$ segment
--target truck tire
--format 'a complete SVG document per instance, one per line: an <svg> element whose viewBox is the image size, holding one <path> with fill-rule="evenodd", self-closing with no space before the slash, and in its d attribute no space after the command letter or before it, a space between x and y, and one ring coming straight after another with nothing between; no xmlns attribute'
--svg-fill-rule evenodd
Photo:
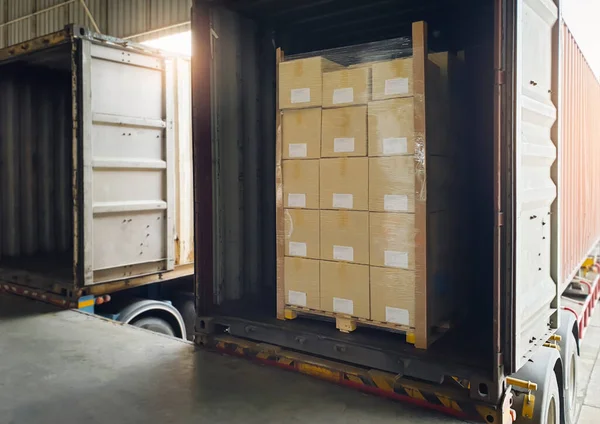
<svg viewBox="0 0 600 424"><path fill-rule="evenodd" d="M561 310L559 320L561 325L556 333L562 337L558 343L563 365L563 418L562 423L567 424L576 424L577 404L577 376L579 360L578 329L578 324L576 314L566 310Z"/></svg>
<svg viewBox="0 0 600 424"><path fill-rule="evenodd" d="M557 381L555 376L553 376L548 383L544 396L544 403L542 407L540 424L561 424L560 405L560 393Z"/></svg>
<svg viewBox="0 0 600 424"><path fill-rule="evenodd" d="M564 405L564 424L577 424L577 377L579 357L577 343L574 335L571 331L566 337L566 340L563 346L565 366Z"/></svg>
<svg viewBox="0 0 600 424"><path fill-rule="evenodd" d="M131 323L131 325L151 331L162 334L170 336L175 337L175 333L171 325L166 321L160 318L154 317L145 317Z"/></svg>

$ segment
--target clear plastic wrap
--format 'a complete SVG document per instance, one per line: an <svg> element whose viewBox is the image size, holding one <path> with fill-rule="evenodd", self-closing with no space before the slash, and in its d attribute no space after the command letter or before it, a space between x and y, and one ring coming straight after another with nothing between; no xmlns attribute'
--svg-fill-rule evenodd
<svg viewBox="0 0 600 424"><path fill-rule="evenodd" d="M293 319L299 312L354 320L357 325L368 325L407 333L418 347L426 348L432 342L431 331L452 315L453 306L442 306L441 293L448 289L431 286L438 275L447 275L450 258L439 258L439 252L449 255L452 234L441 223L451 226L448 186L443 183L450 173L452 161L445 154L445 147L453 136L447 121L451 111L448 93L448 53L438 53L434 62L428 58L423 23L413 25L413 37L389 40L288 58L279 64L279 131L282 155L277 159L283 169L283 204L279 205L278 216L285 221L285 233L277 236L287 244L278 248L278 253L287 256L283 269L278 269L278 293L285 293L285 312L277 315ZM307 273L303 267L285 268L291 256L319 262L319 282L315 285L313 270L305 285L297 273ZM312 201L290 203L288 197L293 193L314 199L316 188L319 200L317 208ZM441 172L428 173L427 166L430 157ZM319 306L304 300L315 297L315 289L319 292ZM305 214L289 208L319 209ZM312 247L304 246L305 240L312 240ZM429 203L428 196L437 200ZM291 172L302 167L302 172Z"/></svg>

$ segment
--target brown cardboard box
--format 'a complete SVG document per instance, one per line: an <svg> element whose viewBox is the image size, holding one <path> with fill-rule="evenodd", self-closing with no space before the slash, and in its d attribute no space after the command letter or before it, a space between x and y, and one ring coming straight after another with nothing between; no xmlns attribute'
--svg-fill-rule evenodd
<svg viewBox="0 0 600 424"><path fill-rule="evenodd" d="M415 156L392 156L390 157L377 157L369 158L369 211L392 212L415 212Z"/></svg>
<svg viewBox="0 0 600 424"><path fill-rule="evenodd" d="M371 71L370 67L363 67L365 68L347 69L325 73L323 74L323 107L336 107L366 104L370 99Z"/></svg>
<svg viewBox="0 0 600 424"><path fill-rule="evenodd" d="M316 159L320 158L321 148L321 127L322 123L321 116L321 108L312 108L308 109L288 110L283 111L282 122L283 159Z"/></svg>
<svg viewBox="0 0 600 424"><path fill-rule="evenodd" d="M320 241L319 210L290 209L285 209L284 213L285 219L285 256L295 256L319 259L320 251L319 243Z"/></svg>
<svg viewBox="0 0 600 424"><path fill-rule="evenodd" d="M375 267L370 266L370 288L371 310L371 319L376 321L402 325L415 328L415 271L411 271L396 269Z"/></svg>
<svg viewBox="0 0 600 424"><path fill-rule="evenodd" d="M321 310L369 319L370 318L369 283L369 266L337 262L320 261Z"/></svg>
<svg viewBox="0 0 600 424"><path fill-rule="evenodd" d="M285 61L279 64L279 109L293 109L313 107L318 107L322 106L322 76L324 72L341 68L342 66L318 56L310 58Z"/></svg>
<svg viewBox="0 0 600 424"><path fill-rule="evenodd" d="M372 64L372 100L380 100L398 97L407 97L413 95L413 62L412 58L403 58L384 62L380 62Z"/></svg>
<svg viewBox="0 0 600 424"><path fill-rule="evenodd" d="M321 246L321 259L333 261L343 261L364 264L369 264L369 213L360 211L330 211L320 210Z"/></svg>
<svg viewBox="0 0 600 424"><path fill-rule="evenodd" d="M414 214L398 213L389 213L371 212L369 217L370 223L370 264L374 266L408 269L415 270L415 218Z"/></svg>
<svg viewBox="0 0 600 424"><path fill-rule="evenodd" d="M283 163L283 181L284 207L291 208L319 209L319 160L285 160Z"/></svg>
<svg viewBox="0 0 600 424"><path fill-rule="evenodd" d="M320 265L318 260L286 257L284 264L284 276L285 298L286 304L314 309L320 309Z"/></svg>
<svg viewBox="0 0 600 424"><path fill-rule="evenodd" d="M321 157L367 156L367 106L354 106L331 109L324 109L322 121L322 142Z"/></svg>
<svg viewBox="0 0 600 424"><path fill-rule="evenodd" d="M413 155L415 151L414 110L413 97L401 98L379 101L369 102L368 107L368 152L369 156Z"/></svg>
<svg viewBox="0 0 600 424"><path fill-rule="evenodd" d="M369 158L352 158L320 159L321 176L320 181L320 209L335 209L368 210L368 179L369 175L368 162Z"/></svg>

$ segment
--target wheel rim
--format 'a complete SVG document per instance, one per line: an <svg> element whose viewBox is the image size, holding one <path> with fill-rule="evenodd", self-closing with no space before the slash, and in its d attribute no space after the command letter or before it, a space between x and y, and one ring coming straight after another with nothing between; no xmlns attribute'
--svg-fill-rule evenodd
<svg viewBox="0 0 600 424"><path fill-rule="evenodd" d="M558 424L556 410L556 402L554 397L552 397L549 404L549 408L547 416L547 424Z"/></svg>

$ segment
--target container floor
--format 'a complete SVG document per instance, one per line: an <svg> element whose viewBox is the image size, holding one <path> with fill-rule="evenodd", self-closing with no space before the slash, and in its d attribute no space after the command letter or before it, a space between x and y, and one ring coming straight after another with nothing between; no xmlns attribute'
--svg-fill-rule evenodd
<svg viewBox="0 0 600 424"><path fill-rule="evenodd" d="M199 350L192 344L98 318L74 311L60 311L51 306L0 293L0 423L84 422L89 423L257 423L390 423L407 422L421 424L456 423L460 421L436 413L364 394L298 374L255 364L247 360Z"/></svg>
<svg viewBox="0 0 600 424"><path fill-rule="evenodd" d="M192 344L74 311L59 310L51 306L0 292L0 423L86 422L91 423L232 423L236 422L253 423L390 423L407 422L419 424L460 423L455 419L410 406L374 397L298 374L255 364L247 360L199 350ZM598 393L600 389L600 313L596 313L582 346L579 374L578 401L582 406L579 424L596 424L600 408Z"/></svg>
<svg viewBox="0 0 600 424"><path fill-rule="evenodd" d="M14 258L4 257L0 260L0 268L6 270L12 270L25 271L29 273L39 275L66 283L72 283L73 279L73 252L68 252L60 255L39 255L28 257L18 257Z"/></svg>

